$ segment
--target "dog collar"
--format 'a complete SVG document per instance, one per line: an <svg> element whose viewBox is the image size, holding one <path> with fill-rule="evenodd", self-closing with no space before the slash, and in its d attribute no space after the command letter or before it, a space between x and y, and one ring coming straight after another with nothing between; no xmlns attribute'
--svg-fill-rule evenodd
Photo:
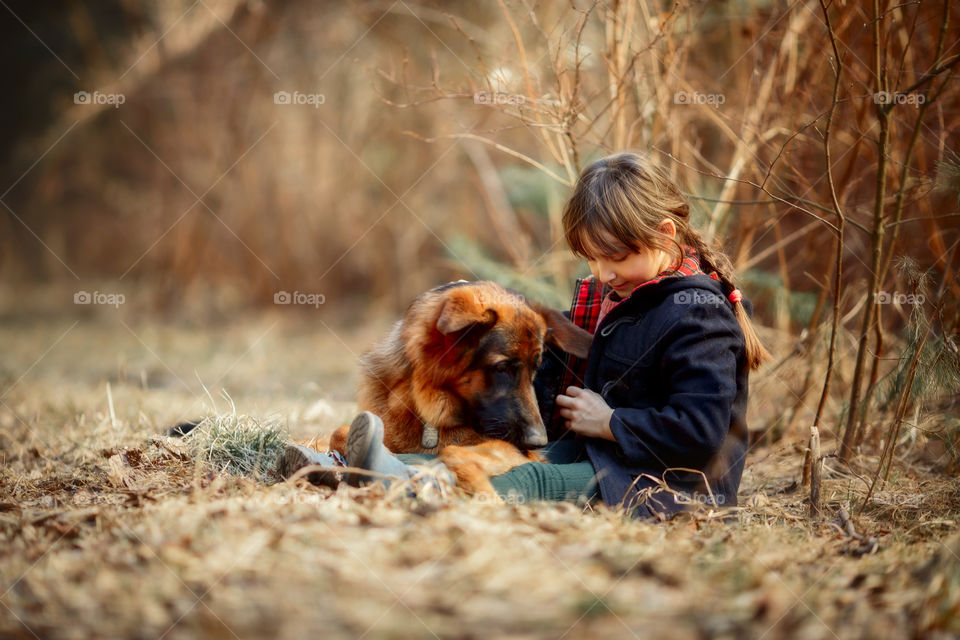
<svg viewBox="0 0 960 640"><path fill-rule="evenodd" d="M439 443L439 429L434 425L424 421L422 430L421 445L423 448L432 449L437 447Z"/></svg>

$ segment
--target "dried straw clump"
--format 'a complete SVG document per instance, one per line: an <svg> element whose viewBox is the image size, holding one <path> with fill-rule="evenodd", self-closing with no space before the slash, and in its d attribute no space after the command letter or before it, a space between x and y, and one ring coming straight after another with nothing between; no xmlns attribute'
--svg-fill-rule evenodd
<svg viewBox="0 0 960 640"><path fill-rule="evenodd" d="M209 464L214 469L242 476L251 476L263 482L269 482L273 477L271 473L274 465L290 438L279 418L269 417L263 419L235 413L216 415L202 419L198 426L184 436L184 443L191 455L197 462Z"/></svg>

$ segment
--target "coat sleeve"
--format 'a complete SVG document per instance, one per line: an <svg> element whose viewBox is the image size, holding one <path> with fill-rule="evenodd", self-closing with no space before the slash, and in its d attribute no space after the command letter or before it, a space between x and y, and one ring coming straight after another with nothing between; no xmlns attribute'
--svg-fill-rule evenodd
<svg viewBox="0 0 960 640"><path fill-rule="evenodd" d="M660 360L659 373L664 391L653 405L642 408L619 407L615 409L611 422L611 430L627 462L640 465L646 464L661 468L680 467L702 468L720 448L730 428L732 408L737 392L737 353L743 349L743 338L732 312L705 304L694 304L683 310L684 314L661 330L664 351Z"/></svg>

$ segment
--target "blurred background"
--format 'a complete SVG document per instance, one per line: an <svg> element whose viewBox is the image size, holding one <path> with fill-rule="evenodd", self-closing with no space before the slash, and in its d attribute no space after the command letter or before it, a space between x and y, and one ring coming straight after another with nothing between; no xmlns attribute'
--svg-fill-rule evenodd
<svg viewBox="0 0 960 640"><path fill-rule="evenodd" d="M834 222L822 144L835 67L822 12L817 3L737 2L496 3L167 1L31 2L8 0L2 12L4 68L2 190L2 275L8 301L20 301L39 282L92 290L97 281L126 292L126 303L167 312L229 310L271 304L278 290L324 294L327 304L373 304L396 311L418 292L449 279L495 277L564 306L578 265L568 256L558 229L559 212L579 170L596 157L624 147L648 151L688 187L701 224L735 257L763 322L788 330L809 323L836 234L815 216ZM904 157L925 85L907 94L891 115L888 149L888 217L908 159L903 223L885 230L894 255L909 254L936 275L948 271L958 224L956 195L957 89L951 82L927 110L910 158ZM878 154L869 17L857 3L835 5L834 26L846 52L846 74L833 127L834 181L848 220L845 280L865 282L869 261ZM934 65L942 5L926 2L891 11L883 21L882 47L890 92L904 91ZM958 16L952 15L941 59L956 57Z"/></svg>
<svg viewBox="0 0 960 640"><path fill-rule="evenodd" d="M23 327L41 318L78 315L89 321L146 318L220 326L252 313L284 311L332 327L383 326L419 292L451 279L493 279L557 307L567 307L574 278L587 268L569 255L560 232L559 213L577 175L592 159L625 148L648 152L685 187L700 227L731 256L778 366L799 355L803 366L773 370L809 403L821 386L833 306L838 312L842 364L871 356L862 367L872 385L897 366L880 359L921 314L933 323L930 344L955 348L960 177L958 74L960 6L950 2L880 3L880 13L854 2L689 2L625 1L351 2L199 0L67 2L3 1L0 13L3 81L0 182L0 314ZM840 414L852 374L838 369L835 409ZM841 262L834 259L842 225Z"/></svg>

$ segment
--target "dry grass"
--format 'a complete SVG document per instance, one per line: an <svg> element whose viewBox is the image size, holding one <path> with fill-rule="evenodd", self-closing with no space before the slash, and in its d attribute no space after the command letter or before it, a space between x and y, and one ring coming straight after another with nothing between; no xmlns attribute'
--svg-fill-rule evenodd
<svg viewBox="0 0 960 640"><path fill-rule="evenodd" d="M328 432L352 414L353 354L371 341L369 333L327 333L310 323L261 315L217 330L175 329L127 319L127 327L83 321L61 337L74 320L0 324L0 341L10 347L0 371L4 396L0 405L0 637L176 637L702 637L805 638L953 637L960 632L960 540L956 536L960 497L957 484L918 465L899 464L890 482L857 517L866 484L828 463L823 493L828 515L821 523L808 521L804 490L797 490L801 451L791 444L752 452L741 488L742 507L731 523L701 513L658 525L626 520L614 509L581 509L567 504L492 504L451 492L412 496L402 488L329 489L275 482L264 463L281 436L302 437ZM215 416L206 428L183 440L157 437L164 425L205 413ZM879 542L873 555L831 521L842 505L853 512L856 531ZM755 394L757 411L782 401ZM225 386L235 406L219 398ZM222 455L240 441L244 450Z"/></svg>
<svg viewBox="0 0 960 640"><path fill-rule="evenodd" d="M208 416L182 438L188 449L188 455L199 463L221 472L250 476L263 482L269 480L270 472L290 438L278 417L272 417L262 420L252 416L238 415L234 406L234 413ZM170 446L161 440L158 446Z"/></svg>

